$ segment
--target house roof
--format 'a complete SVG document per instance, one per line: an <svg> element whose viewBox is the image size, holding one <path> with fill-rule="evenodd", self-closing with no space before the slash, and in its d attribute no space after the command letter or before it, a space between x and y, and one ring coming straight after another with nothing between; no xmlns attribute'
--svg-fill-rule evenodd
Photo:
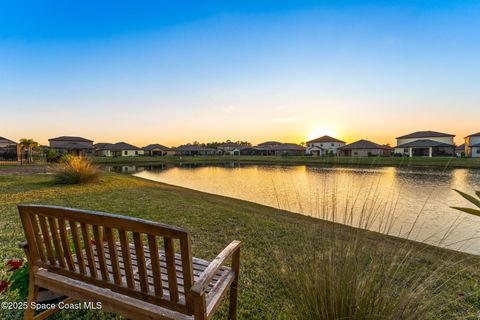
<svg viewBox="0 0 480 320"><path fill-rule="evenodd" d="M471 137L475 137L480 136L480 132L476 132L478 133L471 134L465 137L466 138Z"/></svg>
<svg viewBox="0 0 480 320"><path fill-rule="evenodd" d="M391 150L392 148L388 146L375 143L371 141L362 139L347 145L338 148L343 150L350 149L378 149Z"/></svg>
<svg viewBox="0 0 480 320"><path fill-rule="evenodd" d="M90 140L80 137L70 136L62 136L58 137L49 139L49 141L67 141L84 142L92 142L94 141Z"/></svg>
<svg viewBox="0 0 480 320"><path fill-rule="evenodd" d="M442 137L455 137L455 135L433 131L418 131L409 134L397 137L396 139L413 138L423 138Z"/></svg>
<svg viewBox="0 0 480 320"><path fill-rule="evenodd" d="M208 148L197 145L183 145L176 148L174 148L174 150L181 151L214 151L216 150L212 148Z"/></svg>
<svg viewBox="0 0 480 320"><path fill-rule="evenodd" d="M454 147L454 145L452 144L448 144L432 140L426 139L420 139L414 141L399 145L395 148L402 148L421 147Z"/></svg>
<svg viewBox="0 0 480 320"><path fill-rule="evenodd" d="M327 135L325 135L323 136L306 142L308 143L312 143L329 142L334 142L345 143L344 141L331 137Z"/></svg>
<svg viewBox="0 0 480 320"><path fill-rule="evenodd" d="M242 145L232 142L228 142L226 143L224 143L217 146L219 147L238 147Z"/></svg>
<svg viewBox="0 0 480 320"><path fill-rule="evenodd" d="M268 145L262 144L264 145L258 145L255 149L260 150L264 150L283 151L296 151L294 150L300 151L304 151L305 149L306 148L297 144L289 143L281 143L277 145Z"/></svg>
<svg viewBox="0 0 480 320"><path fill-rule="evenodd" d="M80 141L79 142L73 141L61 141L57 144L56 144L54 148L57 149L93 149L93 148L90 142L86 142Z"/></svg>
<svg viewBox="0 0 480 320"><path fill-rule="evenodd" d="M151 144L144 147L143 148L144 150L151 151L155 149L159 149L163 151L171 151L172 149L163 145L159 144Z"/></svg>
<svg viewBox="0 0 480 320"><path fill-rule="evenodd" d="M265 146L276 145L280 145L283 143L276 141L268 141L258 144L258 146Z"/></svg>
<svg viewBox="0 0 480 320"><path fill-rule="evenodd" d="M6 142L14 144L18 144L17 143L13 141L3 137L0 137L0 142L4 142L4 143Z"/></svg>
<svg viewBox="0 0 480 320"><path fill-rule="evenodd" d="M114 144L107 143L103 143L103 145L96 149L98 150L112 150L116 151L127 150L142 150L142 149L133 145L123 142L119 142ZM96 144L99 145L101 144Z"/></svg>
<svg viewBox="0 0 480 320"><path fill-rule="evenodd" d="M114 144L111 143L97 143L93 145L95 149L99 150L100 149L105 149L105 148L110 146Z"/></svg>

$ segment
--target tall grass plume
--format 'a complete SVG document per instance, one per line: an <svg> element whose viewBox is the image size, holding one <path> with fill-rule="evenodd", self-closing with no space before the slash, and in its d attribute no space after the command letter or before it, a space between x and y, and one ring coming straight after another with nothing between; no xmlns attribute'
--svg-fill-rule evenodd
<svg viewBox="0 0 480 320"><path fill-rule="evenodd" d="M56 170L56 182L60 184L79 184L90 183L98 181L99 177L99 166L92 164L92 162L84 157L65 156L62 159Z"/></svg>

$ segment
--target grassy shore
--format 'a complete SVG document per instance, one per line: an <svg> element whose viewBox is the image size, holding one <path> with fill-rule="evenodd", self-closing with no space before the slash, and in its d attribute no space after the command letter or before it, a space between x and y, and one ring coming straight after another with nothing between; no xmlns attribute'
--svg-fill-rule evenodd
<svg viewBox="0 0 480 320"><path fill-rule="evenodd" d="M435 158L419 158L397 157L323 157L289 156L284 157L276 156L200 156L198 157L118 157L114 158L96 157L92 160L99 164L134 164L189 163L207 163L230 162L255 163L268 164L317 165L352 165L375 166L423 167L454 168L480 168L480 159L470 158L445 158L441 157Z"/></svg>
<svg viewBox="0 0 480 320"><path fill-rule="evenodd" d="M81 186L60 186L54 184L52 176L43 174L0 176L0 259L23 256L17 245L24 238L16 207L20 203L37 203L58 205L124 214L184 227L191 229L194 255L206 259L211 259L233 239L243 240L239 304L239 319L289 319L290 301L285 285L283 272L275 257L284 253L292 254L313 243L305 243L305 233L327 223L323 221L252 203L144 180L127 175L113 174L103 174L99 183ZM471 314L480 308L480 295L478 291L478 280L480 275L479 258L450 251L416 244L421 250L417 260L419 269L453 257L459 263L446 268L445 278L462 271L440 291L434 294L434 303L431 307L431 319L452 319ZM54 317L60 319L114 319L115 315L94 311L62 311ZM368 232L368 237L372 246L377 245L379 239L383 239L383 243L395 250L404 240ZM22 313L0 310L0 319L19 319ZM222 304L218 319L225 318L226 304ZM338 226L338 230L346 233L351 231L350 227ZM318 233L314 241L321 242L324 235ZM14 295L4 296L0 299L15 299Z"/></svg>

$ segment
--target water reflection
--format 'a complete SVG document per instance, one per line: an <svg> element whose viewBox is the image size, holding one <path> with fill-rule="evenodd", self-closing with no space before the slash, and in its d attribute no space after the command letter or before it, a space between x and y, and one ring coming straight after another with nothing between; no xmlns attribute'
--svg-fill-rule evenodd
<svg viewBox="0 0 480 320"><path fill-rule="evenodd" d="M468 202L456 194L452 189L458 189L471 193L475 190L480 190L480 170L458 169L447 170L386 167L378 168L256 165L248 165L236 163L225 164L205 165L195 164L131 167L126 170L122 167L121 172L137 171L136 175L144 178L203 191L255 202L274 207L317 217L355 225L361 220L368 220L370 229L471 253L480 254L480 240L475 238L480 230L480 218L454 211L450 206L469 206ZM447 238L444 234L450 230Z"/></svg>

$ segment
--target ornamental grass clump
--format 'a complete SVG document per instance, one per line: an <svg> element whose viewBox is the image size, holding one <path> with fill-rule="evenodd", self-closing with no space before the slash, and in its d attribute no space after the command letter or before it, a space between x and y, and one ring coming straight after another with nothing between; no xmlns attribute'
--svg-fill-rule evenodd
<svg viewBox="0 0 480 320"><path fill-rule="evenodd" d="M90 183L98 181L99 177L99 167L95 165L89 160L84 157L65 156L62 160L57 169L56 178L57 183L64 184L79 184Z"/></svg>
<svg viewBox="0 0 480 320"><path fill-rule="evenodd" d="M395 219L394 210L396 204L388 200L382 202L375 193L343 202L335 198L335 192L332 200L327 200L326 192L321 198L317 216L325 220L336 221L306 228L303 232L303 239L297 251L290 254L280 253L280 263L286 288L290 298L289 312L295 319L344 320L367 320L429 319L443 313L432 305L438 305L438 293L458 275L445 273L446 266L460 262L453 250L440 259L434 247L416 242L380 235L379 233L392 234L392 224ZM416 222L401 236L409 239Z"/></svg>

